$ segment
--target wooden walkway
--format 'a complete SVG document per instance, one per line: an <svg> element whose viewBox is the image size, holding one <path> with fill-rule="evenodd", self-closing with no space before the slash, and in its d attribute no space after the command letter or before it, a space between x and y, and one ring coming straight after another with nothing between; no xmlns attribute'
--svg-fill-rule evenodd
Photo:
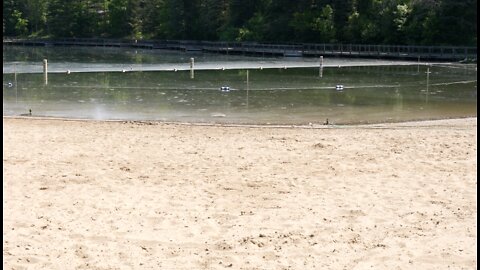
<svg viewBox="0 0 480 270"><path fill-rule="evenodd" d="M425 60L451 61L470 60L476 61L477 57L477 47L432 46L381 45L353 44L275 44L240 42L219 42L199 41L147 40L104 39L88 38L70 38L50 40L42 39L21 39L3 38L3 45L42 46L83 46L106 47L121 47L151 49L164 49L171 50L194 51L229 54L270 56L301 57L336 56L347 57L370 58L384 59Z"/></svg>

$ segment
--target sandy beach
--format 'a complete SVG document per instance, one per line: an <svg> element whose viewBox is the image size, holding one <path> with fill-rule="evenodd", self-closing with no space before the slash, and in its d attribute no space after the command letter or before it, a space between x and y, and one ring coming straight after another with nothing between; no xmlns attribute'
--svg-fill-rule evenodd
<svg viewBox="0 0 480 270"><path fill-rule="evenodd" d="M147 122L74 121L51 119L12 118L3 117L3 265L5 269L477 269L477 118L353 126L261 127L178 124Z"/></svg>

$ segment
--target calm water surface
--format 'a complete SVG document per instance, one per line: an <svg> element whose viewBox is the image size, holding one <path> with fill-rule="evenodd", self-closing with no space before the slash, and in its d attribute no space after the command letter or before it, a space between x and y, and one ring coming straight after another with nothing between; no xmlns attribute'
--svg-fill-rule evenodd
<svg viewBox="0 0 480 270"><path fill-rule="evenodd" d="M137 50L125 49L4 47L3 115L18 115L32 110L34 116L44 116L98 119L181 121L192 122L275 124L293 124L322 123L328 118L330 123L339 124L385 122L476 116L477 95L476 66L440 64L424 65L334 67L324 68L321 76L318 68L296 68L213 70L197 70L192 80L189 71L160 71L55 73L49 74L47 86L41 73L5 73L6 67L20 70L22 65L40 65L43 58L48 58L50 63L61 63L66 66L101 64L105 66L162 64L174 66L195 57L196 63L206 63L219 67L229 62L258 64L269 62L286 65L292 61L311 63L319 60L298 58L294 59L233 56L198 54L192 55L181 52L168 52L156 50ZM375 60L324 59L326 61L344 63L359 61L372 64ZM230 91L220 91L221 86L228 86ZM336 85L342 85L344 89L337 89Z"/></svg>

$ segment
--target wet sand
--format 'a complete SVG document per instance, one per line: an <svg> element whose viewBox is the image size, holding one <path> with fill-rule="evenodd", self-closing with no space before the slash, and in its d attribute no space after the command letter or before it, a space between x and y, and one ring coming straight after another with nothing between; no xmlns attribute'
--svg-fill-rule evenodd
<svg viewBox="0 0 480 270"><path fill-rule="evenodd" d="M348 269L476 269L477 259L477 118L355 126L271 127L238 127L136 122L75 121L3 117L3 266L7 269Z"/></svg>

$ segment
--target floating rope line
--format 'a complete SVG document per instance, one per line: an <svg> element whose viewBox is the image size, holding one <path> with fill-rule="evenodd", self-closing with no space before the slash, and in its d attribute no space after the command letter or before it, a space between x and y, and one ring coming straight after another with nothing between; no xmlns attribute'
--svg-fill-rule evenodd
<svg viewBox="0 0 480 270"><path fill-rule="evenodd" d="M156 86L112 86L104 87L106 86L64 85L53 85L49 87L58 88L80 88L102 90L129 89L138 89L161 90L169 90L212 91L217 91L222 92L220 87L199 87L185 88L166 86L162 87ZM322 86L284 87L258 88L249 88L250 91L281 91L326 90L335 90L337 86L334 85L330 86ZM344 86L343 89L351 89L374 88L394 88L409 87L422 86L426 82L422 81L420 82L405 84L396 84L386 85L382 84L378 85L370 85L348 86ZM436 83L432 83L428 85L435 86L448 85L461 84L465 84L477 82L477 80L469 80L465 81L446 82ZM246 91L246 89L241 88L237 88L231 87L229 92L242 91Z"/></svg>
<svg viewBox="0 0 480 270"><path fill-rule="evenodd" d="M476 65L466 65L462 66L458 65L448 65L436 64L432 64L432 66L445 68L458 69L473 71L474 67L476 67Z"/></svg>
<svg viewBox="0 0 480 270"><path fill-rule="evenodd" d="M93 63L80 63L76 65L69 65L66 63L52 63L49 67L49 73L61 74L86 73L105 73L110 72L114 73L131 72L164 71L168 72L185 71L190 71L189 63L171 63L149 64L112 64L106 67L107 63L97 65ZM251 70L274 69L316 68L318 68L318 62L309 62L293 63L292 62L255 62L249 63L221 62L217 62L196 63L195 71L206 71L210 70L214 71L229 70ZM326 68L367 67L409 66L416 66L417 62L395 62L387 61L371 63L367 62L345 62L332 60L331 63L326 63L321 67ZM17 67L16 73L21 74L29 74L42 73L42 66L36 63L19 63ZM14 73L12 66L15 63L12 62L3 64L3 74L9 74Z"/></svg>
<svg viewBox="0 0 480 270"><path fill-rule="evenodd" d="M461 84L465 84L470 83L477 82L477 80L470 80L468 81L461 81L451 82L439 83L429 84L432 85L436 85L434 86L442 85L446 85Z"/></svg>

